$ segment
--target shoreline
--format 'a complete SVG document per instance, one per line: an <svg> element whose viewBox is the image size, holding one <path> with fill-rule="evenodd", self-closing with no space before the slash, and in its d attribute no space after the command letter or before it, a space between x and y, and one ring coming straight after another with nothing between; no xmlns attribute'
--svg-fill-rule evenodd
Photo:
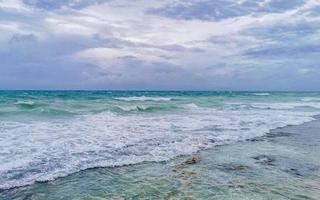
<svg viewBox="0 0 320 200"><path fill-rule="evenodd" d="M269 132L264 134L265 135L255 137L248 139L236 141L233 141L230 143L227 142L222 144L217 144L207 149L203 149L189 155L182 155L176 156L167 160L156 162L158 161L144 161L139 163L111 166L101 166L88 168L71 173L64 176L59 176L51 180L37 181L28 185L16 186L9 188L4 189L0 189L0 194L3 192L10 190L13 190L21 188L26 188L32 186L36 184L43 184L52 182L62 178L67 178L67 177L75 175L79 173L85 173L85 171L89 170L95 170L107 168L111 169L115 168L128 167L136 165L141 165L151 163L164 163L173 162L174 160L183 159L187 159L185 160L191 159L195 156L199 155L202 152L210 151L214 148L218 148L227 145L236 145L237 143L262 141L266 138L270 137L276 137L280 134L276 132L279 131L284 128L294 127L299 126L318 120L319 120L320 123L320 114L315 114L317 115L312 116L313 120L305 122L301 124L297 125L286 125L282 127L278 127L270 130Z"/></svg>
<svg viewBox="0 0 320 200"><path fill-rule="evenodd" d="M13 199L29 194L36 197L41 193L44 199L50 199L51 197L45 195L49 191L55 191L72 186L64 183L70 181L75 184L74 192L78 189L77 185L81 185L87 182L94 184L101 181L104 183L93 190L99 191L103 191L103 186L111 187L108 181L105 182L92 175L97 173L106 179L114 178L120 182L133 175L138 179L142 179L141 182L145 182L148 177L156 177L161 178L162 176L153 171L160 170L166 178L163 187L167 185L167 189L159 193L159 197L171 189L170 185L194 185L195 181L207 185L208 181L202 175L199 179L199 174L209 174L214 176L216 180L209 184L214 188L205 192L211 193L222 188L228 190L232 189L239 190L246 190L249 184L253 189L256 185L257 188L266 187L263 182L258 184L251 182L233 180L232 174L238 178L246 180L243 176L258 176L256 171L261 171L262 174L269 173L275 173L281 181L286 175L289 180L300 179L307 180L310 174L319 176L320 163L313 163L307 160L302 164L301 170L296 162L292 163L296 158L289 159L291 155L286 155L286 150L282 149L277 153L269 155L279 143L286 146L292 147L292 143L298 140L302 140L310 141L310 132L315 136L314 141L316 145L320 135L316 133L320 128L320 124L319 115L315 115L315 120L298 125L282 127L274 129L264 136L252 139L248 141L243 141L225 145L220 145L206 150L202 150L194 155L200 155L200 159L193 160L194 156L180 156L168 161L158 162L148 162L132 165L116 167L103 167L87 169L52 181L40 182L27 186L0 191L0 199L10 198ZM119 184L119 188L126 187L137 180L131 180L124 183ZM114 193L106 192L111 194L105 198L116 198L117 192ZM196 190L189 188L183 192L190 193ZM227 176L231 181L224 182L222 177ZM155 182L149 180L149 185L160 185ZM254 155L253 149L256 151L263 151L258 155ZM320 187L319 192L316 188L314 194L320 196ZM281 157L285 156L289 157L286 163ZM203 197L197 195L197 198L206 198L203 191ZM152 200L152 193L158 194L152 191L149 196ZM315 165L308 168L304 164L309 165ZM320 153L319 148L314 151ZM40 188L46 192L39 192ZM139 193L139 189L132 193ZM197 188L203 190L204 186ZM104 176L110 172L110 176ZM78 195L83 196L80 191ZM128 194L127 198L133 195ZM147 198L147 195L140 198ZM292 166L285 166L290 164L291 162ZM315 182L320 184L320 180ZM304 149L297 148L299 151ZM119 198L125 198L120 195ZM300 129L303 129L303 134ZM132 174L132 169L135 173ZM165 183L170 181L170 184ZM101 194L96 195L101 197ZM303 148L305 144L300 147ZM245 157L250 154L253 155ZM86 195L90 194L89 191ZM311 193L311 199L313 198Z"/></svg>

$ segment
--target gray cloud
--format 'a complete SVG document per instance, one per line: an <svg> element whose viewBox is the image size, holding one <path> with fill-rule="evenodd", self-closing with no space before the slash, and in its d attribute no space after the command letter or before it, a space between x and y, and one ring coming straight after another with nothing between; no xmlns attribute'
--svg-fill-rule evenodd
<svg viewBox="0 0 320 200"><path fill-rule="evenodd" d="M213 89L256 90L318 90L320 85L319 54L319 31L318 6L314 5L309 8L302 8L305 2L301 0L287 0L256 1L251 0L243 1L220 0L216 1L201 0L191 1L182 0L178 1L168 0L158 3L144 0L111 2L102 0L80 1L58 1L24 0L25 9L9 9L1 8L0 34L0 89L174 89L209 90Z"/></svg>
<svg viewBox="0 0 320 200"><path fill-rule="evenodd" d="M168 5L162 8L148 10L148 13L155 14L180 19L190 19L213 20L219 20L223 19L236 17L253 14L254 15L273 12L273 13L277 13L286 11L302 5L306 2L303 0L275 0L267 1L264 4L263 1L251 0L240 1L228 0L217 0L213 1L209 0L199 0L195 1L191 0L185 0L181 3L172 5Z"/></svg>
<svg viewBox="0 0 320 200"><path fill-rule="evenodd" d="M54 10L59 9L63 7L68 7L76 9L78 9L89 6L90 5L98 4L109 1L107 0L23 0L23 2L27 5L36 7L41 9L50 10Z"/></svg>

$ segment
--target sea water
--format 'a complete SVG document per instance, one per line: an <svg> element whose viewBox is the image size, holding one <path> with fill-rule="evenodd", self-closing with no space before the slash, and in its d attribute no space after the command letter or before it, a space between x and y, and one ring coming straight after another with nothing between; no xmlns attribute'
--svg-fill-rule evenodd
<svg viewBox="0 0 320 200"><path fill-rule="evenodd" d="M197 92L175 91L149 92L137 91L0 91L0 190L29 185L39 182L54 180L60 177L64 177L89 168L126 166L138 163L167 161L182 155L191 155L202 150L213 149L218 145L233 144L243 141L263 136L273 129L290 125L297 125L313 120L316 115L320 114L320 93L311 92L301 93L277 92Z"/></svg>

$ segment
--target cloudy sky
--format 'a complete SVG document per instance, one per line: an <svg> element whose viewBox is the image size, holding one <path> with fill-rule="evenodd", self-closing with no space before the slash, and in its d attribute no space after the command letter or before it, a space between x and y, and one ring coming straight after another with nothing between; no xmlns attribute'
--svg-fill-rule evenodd
<svg viewBox="0 0 320 200"><path fill-rule="evenodd" d="M0 89L135 89L164 90L168 89L189 90L320 90L320 0L0 0Z"/></svg>

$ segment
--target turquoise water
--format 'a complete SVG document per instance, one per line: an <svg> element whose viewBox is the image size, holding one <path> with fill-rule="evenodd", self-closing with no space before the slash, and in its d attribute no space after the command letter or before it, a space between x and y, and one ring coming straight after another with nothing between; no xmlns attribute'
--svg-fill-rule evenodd
<svg viewBox="0 0 320 200"><path fill-rule="evenodd" d="M202 199L267 200L271 199L280 200L292 200L319 199L320 193L320 160L318 159L320 151L320 120L298 125L274 130L271 134L253 140L225 145L202 151L195 155L178 157L167 162L147 163L119 167L97 168L86 170L48 182L34 184L30 186L6 190L0 193L0 199L8 199L12 200L25 199L50 200L64 199L68 200L73 199L90 200L117 199ZM199 162L192 164L184 164L193 157L200 157Z"/></svg>
<svg viewBox="0 0 320 200"><path fill-rule="evenodd" d="M74 174L90 168L107 167L120 170L127 167L117 168L121 166L133 165L137 166L146 165L140 173L154 170L154 163L168 162L174 158L191 155L200 152L217 149L221 145L226 145L232 147L239 147L243 142L264 136L273 129L290 125L297 125L314 120L314 116L320 114L320 93L245 92L166 92L98 91L86 92L80 91L1 91L0 96L0 189L4 190L29 185L34 186L35 182L51 181L61 177L79 176ZM119 176L117 181L126 180L125 177ZM90 177L91 172L84 173Z"/></svg>

